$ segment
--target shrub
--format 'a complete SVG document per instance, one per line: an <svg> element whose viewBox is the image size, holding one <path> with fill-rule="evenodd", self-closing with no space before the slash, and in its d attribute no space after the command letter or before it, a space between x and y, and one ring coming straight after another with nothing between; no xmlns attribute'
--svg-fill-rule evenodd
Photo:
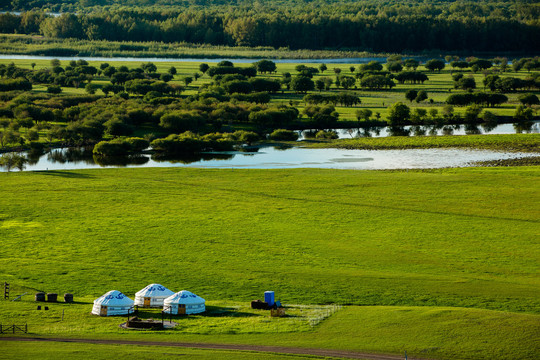
<svg viewBox="0 0 540 360"><path fill-rule="evenodd" d="M298 139L299 135L295 131L283 129L276 129L269 135L270 139L274 140L289 141L295 141Z"/></svg>

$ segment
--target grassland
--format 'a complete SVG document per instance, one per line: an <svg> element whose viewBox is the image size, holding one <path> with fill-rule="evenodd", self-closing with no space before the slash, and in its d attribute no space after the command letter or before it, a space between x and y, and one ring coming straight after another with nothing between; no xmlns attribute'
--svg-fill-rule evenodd
<svg viewBox="0 0 540 360"><path fill-rule="evenodd" d="M306 147L321 148L336 147L334 148L353 149L380 150L385 149L408 149L431 148L468 148L485 149L509 151L532 152L540 152L540 136L537 134L507 134L503 135L478 135L456 136L437 136L393 137L345 139L304 143L301 145Z"/></svg>
<svg viewBox="0 0 540 360"><path fill-rule="evenodd" d="M379 56L386 56L386 54L375 54L359 51L321 50L311 50L305 49L291 50L287 48L276 49L272 47L249 47L202 44L147 42L119 42L102 40L96 41L69 39L52 39L37 35L7 34L0 34L0 50L2 54L25 55L96 57L134 57L139 58L148 57L171 58L254 58L295 59L348 58Z"/></svg>
<svg viewBox="0 0 540 360"><path fill-rule="evenodd" d="M10 282L14 293L42 291L74 294L78 305L51 305L49 312L37 312L28 294L22 302L0 302L0 323L28 322L34 335L179 341L267 344L270 330L273 344L397 353L406 350L412 355L445 359L530 359L540 354L534 335L540 328L540 299L538 269L539 169L535 167L495 169L454 169L430 171L388 172L313 170L114 169L0 174L0 279ZM285 325L253 316L239 322L226 316L210 319L190 318L190 323L202 322L194 328L185 327L169 332L126 333L116 327L121 319L104 319L90 316L91 300L114 288L131 296L150 282L159 282L174 290L188 289L204 297L216 308L245 306L249 300L261 297L264 290L273 289L285 304L318 304L333 303L349 305L314 327ZM64 323L59 319L61 309L66 310Z"/></svg>
<svg viewBox="0 0 540 360"><path fill-rule="evenodd" d="M320 357L296 355L287 355L246 351L216 350L169 347L97 344L87 344L56 342L35 342L28 344L17 342L9 342L3 341L2 346L3 354L14 360L24 360L32 358L37 358L45 360L50 359L66 358L89 359L107 359L125 357L132 359L177 359L182 356L192 359L229 359L250 360L254 358L263 360L306 359L312 359Z"/></svg>

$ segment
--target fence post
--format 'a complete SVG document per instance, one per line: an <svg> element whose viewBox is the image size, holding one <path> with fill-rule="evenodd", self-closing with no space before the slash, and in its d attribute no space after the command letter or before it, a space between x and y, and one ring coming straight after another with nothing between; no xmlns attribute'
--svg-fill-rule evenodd
<svg viewBox="0 0 540 360"><path fill-rule="evenodd" d="M25 325L25 333L27 333L27 322Z"/></svg>

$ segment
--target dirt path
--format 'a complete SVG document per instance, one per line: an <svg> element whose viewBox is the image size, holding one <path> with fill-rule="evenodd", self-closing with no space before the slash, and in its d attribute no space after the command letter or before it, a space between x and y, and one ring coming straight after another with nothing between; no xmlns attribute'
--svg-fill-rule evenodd
<svg viewBox="0 0 540 360"><path fill-rule="evenodd" d="M403 360L404 356L395 355L375 354L347 351L326 349L304 348L298 348L275 346L257 345L223 344L193 343L146 341L110 340L96 339L80 339L58 338L34 337L1 337L0 341L13 341L30 342L34 341L74 343L104 344L109 345L130 345L151 346L174 347L180 347L200 349L235 350L289 354L310 355L325 357L347 358L354 359L377 360ZM419 360L409 357L407 358L411 360Z"/></svg>

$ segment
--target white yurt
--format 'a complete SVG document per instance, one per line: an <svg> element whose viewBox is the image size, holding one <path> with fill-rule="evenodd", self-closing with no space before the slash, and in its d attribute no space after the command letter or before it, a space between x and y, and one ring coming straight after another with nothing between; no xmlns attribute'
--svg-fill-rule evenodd
<svg viewBox="0 0 540 360"><path fill-rule="evenodd" d="M164 304L164 313L181 314L193 314L200 313L205 311L205 299L202 298L186 290L183 290L165 299Z"/></svg>
<svg viewBox="0 0 540 360"><path fill-rule="evenodd" d="M93 309L92 310L92 314L103 316L124 315L128 314L133 312L134 301L129 298L119 291L115 290L111 290L94 301Z"/></svg>
<svg viewBox="0 0 540 360"><path fill-rule="evenodd" d="M150 284L135 294L135 305L143 307L162 307L164 299L174 294L174 292L159 284Z"/></svg>

